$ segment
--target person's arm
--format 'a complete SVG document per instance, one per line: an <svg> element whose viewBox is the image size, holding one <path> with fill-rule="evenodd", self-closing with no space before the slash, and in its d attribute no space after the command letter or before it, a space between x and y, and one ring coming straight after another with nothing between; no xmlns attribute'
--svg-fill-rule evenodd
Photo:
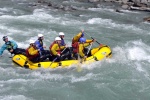
<svg viewBox="0 0 150 100"><path fill-rule="evenodd" d="M73 42L78 42L78 41L82 34L82 32L79 32L75 37L74 35Z"/></svg>
<svg viewBox="0 0 150 100"><path fill-rule="evenodd" d="M88 40L87 38L86 43L90 43L94 41L92 40Z"/></svg>
<svg viewBox="0 0 150 100"><path fill-rule="evenodd" d="M88 43L83 43L83 46L86 47L92 44Z"/></svg>
<svg viewBox="0 0 150 100"><path fill-rule="evenodd" d="M6 45L4 44L0 49L0 57L3 53L5 49L6 51Z"/></svg>
<svg viewBox="0 0 150 100"><path fill-rule="evenodd" d="M60 46L60 48L62 51L65 47L66 46Z"/></svg>
<svg viewBox="0 0 150 100"><path fill-rule="evenodd" d="M35 50L32 46L29 50L29 54L32 55L38 54L38 50Z"/></svg>

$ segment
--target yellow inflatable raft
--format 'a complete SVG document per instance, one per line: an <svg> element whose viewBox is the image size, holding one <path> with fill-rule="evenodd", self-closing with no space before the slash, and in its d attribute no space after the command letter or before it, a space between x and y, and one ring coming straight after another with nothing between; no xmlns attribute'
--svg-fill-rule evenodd
<svg viewBox="0 0 150 100"><path fill-rule="evenodd" d="M14 55L12 59L12 61L21 67L28 68L34 70L32 69L45 68L56 68L60 66L63 67L69 67L70 65L77 64L81 63L81 62L81 61L77 60L67 60L59 62L46 61L37 63L33 63L27 59L27 57L21 54L16 54L18 55ZM82 62L82 63L83 63L87 64L93 62L101 60L105 58L111 57L112 56L112 52L109 46L105 45L104 45L100 47L93 48L91 51L92 56L88 57L83 61Z"/></svg>

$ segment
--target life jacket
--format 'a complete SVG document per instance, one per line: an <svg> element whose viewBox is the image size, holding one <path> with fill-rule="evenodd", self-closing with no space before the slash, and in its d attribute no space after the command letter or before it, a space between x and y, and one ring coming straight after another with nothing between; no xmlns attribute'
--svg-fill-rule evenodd
<svg viewBox="0 0 150 100"><path fill-rule="evenodd" d="M29 53L29 49L32 47L28 47L30 48L27 48L25 52L26 52L26 55L30 60L36 58L39 54L38 53L34 55L30 55ZM35 46L31 46L35 49L37 48Z"/></svg>
<svg viewBox="0 0 150 100"><path fill-rule="evenodd" d="M73 39L75 38L72 38L72 45L76 42L80 41L79 40L78 38L77 41Z"/></svg>
<svg viewBox="0 0 150 100"><path fill-rule="evenodd" d="M56 44L55 40L53 43L50 45L49 49L51 54L53 55L51 51L51 48L53 47L54 44ZM61 49L60 49L60 46L59 46L59 50L56 50L56 51L58 54L61 54ZM60 45L58 44L58 45Z"/></svg>
<svg viewBox="0 0 150 100"><path fill-rule="evenodd" d="M78 53L79 51L79 44L80 43L76 42L72 44L73 52L74 53Z"/></svg>
<svg viewBox="0 0 150 100"><path fill-rule="evenodd" d="M6 49L9 51L14 48L13 47L14 45L10 42L12 41L7 41L9 42L5 42L6 46Z"/></svg>
<svg viewBox="0 0 150 100"><path fill-rule="evenodd" d="M55 41L50 45L49 50L51 50L52 46L56 43Z"/></svg>

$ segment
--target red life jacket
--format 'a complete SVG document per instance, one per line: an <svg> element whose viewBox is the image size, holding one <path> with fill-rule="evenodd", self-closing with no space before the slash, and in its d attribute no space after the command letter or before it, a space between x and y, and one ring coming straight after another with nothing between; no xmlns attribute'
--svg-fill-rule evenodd
<svg viewBox="0 0 150 100"><path fill-rule="evenodd" d="M26 50L26 56L27 56L29 60L31 60L35 58L39 55L38 53L34 55L30 55L28 50L30 49L28 47ZM34 47L32 48L36 49L36 47Z"/></svg>
<svg viewBox="0 0 150 100"><path fill-rule="evenodd" d="M73 52L74 53L78 53L79 51L79 44L80 43L76 42L72 44Z"/></svg>
<svg viewBox="0 0 150 100"><path fill-rule="evenodd" d="M49 49L50 49L51 54L54 55L52 54L51 49L55 43L56 44L55 40L52 44L50 45ZM60 49L60 46L59 46L59 50L56 50L56 51L58 54L61 54L61 49ZM58 45L60 45L58 44Z"/></svg>
<svg viewBox="0 0 150 100"><path fill-rule="evenodd" d="M79 42L79 40L80 38L75 41L73 37L72 39L72 46L75 42Z"/></svg>
<svg viewBox="0 0 150 100"><path fill-rule="evenodd" d="M56 43L55 41L50 45L49 50L51 50L52 46Z"/></svg>
<svg viewBox="0 0 150 100"><path fill-rule="evenodd" d="M72 40L72 45L75 43L74 38Z"/></svg>

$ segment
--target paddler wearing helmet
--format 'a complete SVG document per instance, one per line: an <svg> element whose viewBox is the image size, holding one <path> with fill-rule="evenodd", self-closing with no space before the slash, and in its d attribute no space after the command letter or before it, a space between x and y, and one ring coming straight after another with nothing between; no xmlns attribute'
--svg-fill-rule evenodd
<svg viewBox="0 0 150 100"><path fill-rule="evenodd" d="M8 50L10 53L15 55L16 54L24 54L25 56L25 49L19 48L18 47L17 43L15 41L11 40L9 41L7 36L3 36L2 40L6 43L5 44L4 43L0 49L0 56L2 56L2 55L4 51L4 50Z"/></svg>
<svg viewBox="0 0 150 100"><path fill-rule="evenodd" d="M30 42L30 44L28 48L26 50L26 55L29 60L33 62L39 62L40 60L40 54L39 53L40 49L39 51L35 45L35 41L33 40L28 41Z"/></svg>
<svg viewBox="0 0 150 100"><path fill-rule="evenodd" d="M51 53L50 52L49 50L45 50L43 49L47 47L43 45L44 35L42 34L38 34L38 38L35 42L35 44L38 50L39 50L40 56L47 56Z"/></svg>
<svg viewBox="0 0 150 100"><path fill-rule="evenodd" d="M64 51L62 50L60 51L63 51L62 54L67 56L68 61L69 60L72 60L73 59L72 56L72 47L66 47ZM65 35L64 32L59 32L59 37L61 38L61 42L60 45L62 46L66 46L66 44L64 40Z"/></svg>
<svg viewBox="0 0 150 100"><path fill-rule="evenodd" d="M60 37L56 37L54 41L50 46L49 49L51 53L52 57L51 56L52 59L50 60L54 60L56 58L58 59L55 61L60 61L65 59L67 57L65 56L61 56L61 51L67 47L68 46L62 46L61 43L61 38Z"/></svg>
<svg viewBox="0 0 150 100"><path fill-rule="evenodd" d="M76 60L77 58L78 60L78 54L79 54L81 58L86 58L87 56L87 54L86 54L88 50L87 48L84 48L90 45L92 43L96 41L94 40L89 40L84 38L84 30L80 30L82 31L80 32L75 36L73 37L72 42L73 58L74 56Z"/></svg>

